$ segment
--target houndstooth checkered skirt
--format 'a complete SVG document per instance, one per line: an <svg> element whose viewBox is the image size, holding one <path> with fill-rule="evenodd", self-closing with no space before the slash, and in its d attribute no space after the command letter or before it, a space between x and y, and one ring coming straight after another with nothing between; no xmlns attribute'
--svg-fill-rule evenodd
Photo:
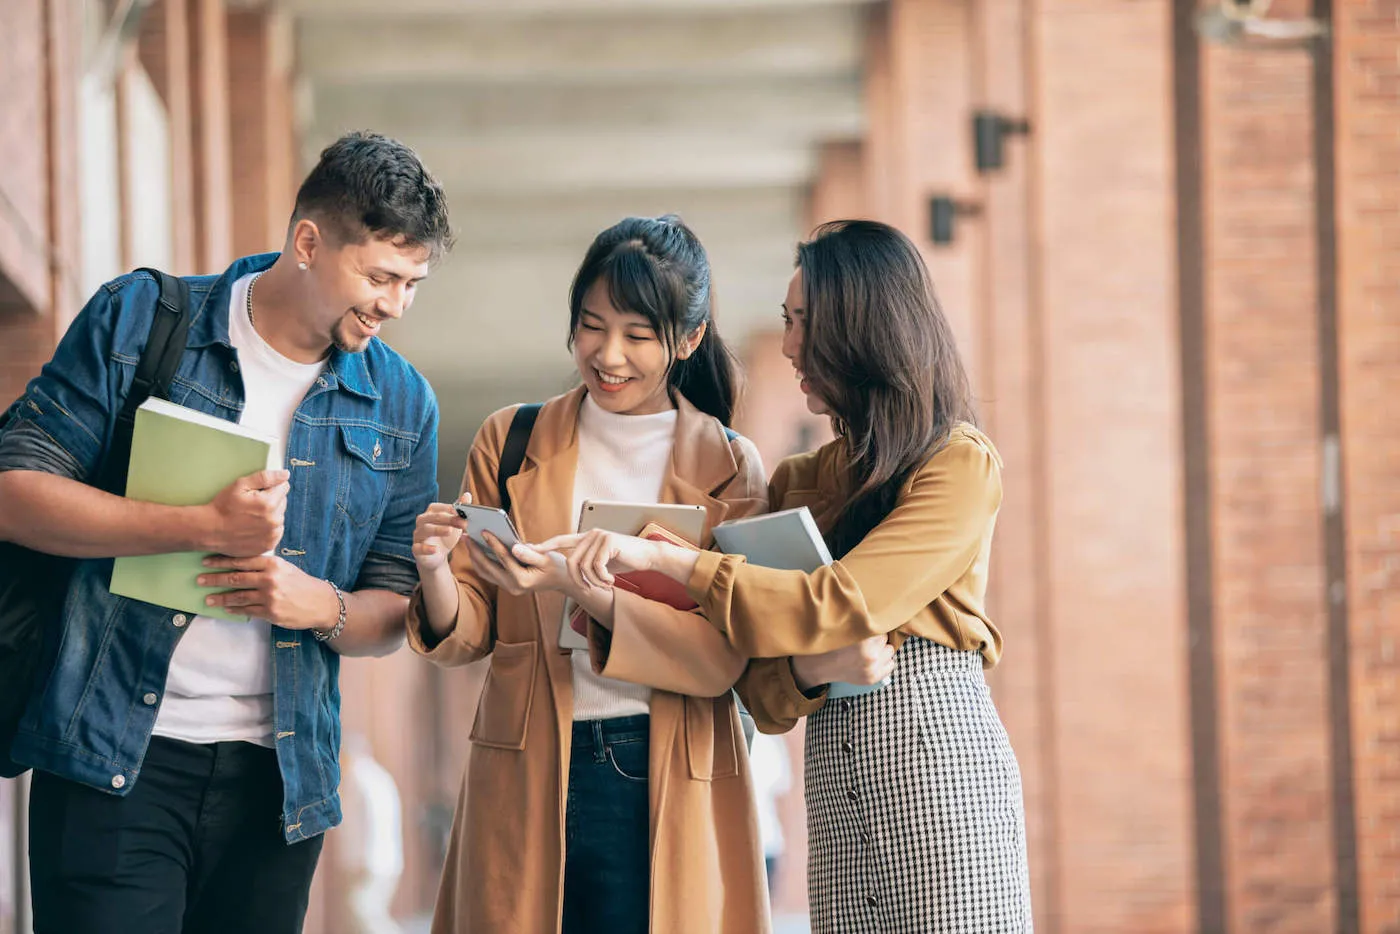
<svg viewBox="0 0 1400 934"><path fill-rule="evenodd" d="M807 720L805 774L809 838L809 898L813 933L1030 934L1032 927L1022 791L1018 765L984 679L980 653L953 650L912 636L899 650L892 682L879 692L831 701Z"/></svg>

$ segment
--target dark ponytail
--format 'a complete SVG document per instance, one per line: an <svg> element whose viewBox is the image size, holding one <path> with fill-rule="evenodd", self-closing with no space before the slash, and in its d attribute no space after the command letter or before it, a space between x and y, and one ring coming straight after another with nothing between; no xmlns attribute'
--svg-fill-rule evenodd
<svg viewBox="0 0 1400 934"><path fill-rule="evenodd" d="M669 385L684 396L698 409L719 419L726 427L731 425L736 399L738 383L738 368L733 354L718 332L712 318L700 343L688 360L675 360L669 374Z"/></svg>
<svg viewBox="0 0 1400 934"><path fill-rule="evenodd" d="M617 309L643 315L666 346L671 359L667 380L672 391L680 393L698 409L730 426L737 397L738 376L735 358L718 333L713 322L710 265L703 246L693 232L675 214L654 218L630 217L599 233L577 272L570 290L570 348L580 323L585 293L600 279L607 281L610 299ZM675 357L678 346L701 326L707 326L701 341L688 360Z"/></svg>

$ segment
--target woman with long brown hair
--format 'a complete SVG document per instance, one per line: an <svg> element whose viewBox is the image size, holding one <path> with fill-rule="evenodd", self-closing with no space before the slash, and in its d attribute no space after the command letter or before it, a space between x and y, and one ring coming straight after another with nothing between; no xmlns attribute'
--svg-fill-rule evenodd
<svg viewBox="0 0 1400 934"><path fill-rule="evenodd" d="M608 587L615 573L646 567L685 582L707 617L751 662L738 689L762 730L781 733L806 715L806 787L809 827L809 895L814 931L1019 932L1032 930L1019 768L982 675L1000 656L1003 640L984 609L988 559L1001 493L1001 460L990 440L976 428L968 379L921 257L907 236L870 220L827 223L800 246L784 309L784 352L797 370L810 411L830 415L838 438L817 451L785 459L769 482L772 508L810 507L836 561L812 574L753 566L734 556L693 552L610 533L563 536L539 546L569 553L569 569L582 586ZM828 699L829 681L874 681L889 673L889 685L861 696Z"/></svg>

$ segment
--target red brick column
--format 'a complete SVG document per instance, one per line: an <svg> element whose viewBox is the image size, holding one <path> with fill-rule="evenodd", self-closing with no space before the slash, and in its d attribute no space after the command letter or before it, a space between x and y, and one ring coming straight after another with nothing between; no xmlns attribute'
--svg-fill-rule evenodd
<svg viewBox="0 0 1400 934"><path fill-rule="evenodd" d="M221 272L233 258L232 239L232 172L226 16L222 0L182 0L188 3L192 152L194 191L194 227L196 234L196 264L200 273Z"/></svg>
<svg viewBox="0 0 1400 934"><path fill-rule="evenodd" d="M1202 53L1203 184L1206 225L1206 414L1209 430L1214 599L1227 915L1231 931L1282 929L1323 933L1335 929L1323 544L1321 516L1317 262L1311 95L1312 63L1307 51L1206 46ZM1276 2L1273 14L1285 18L1307 15L1306 2Z"/></svg>
<svg viewBox="0 0 1400 934"><path fill-rule="evenodd" d="M940 302L954 329L965 361L976 381L982 356L974 323L975 277L978 243L975 221L964 221L953 244L934 247L929 238L929 198L944 194L964 201L975 194L970 149L971 65L969 58L969 5L953 0L892 0L872 14L866 92L868 128L864 160L869 201L868 215L896 226L912 238L926 257Z"/></svg>
<svg viewBox="0 0 1400 934"><path fill-rule="evenodd" d="M238 256L282 248L295 193L295 153L290 66L291 26L283 13L264 8L229 11L228 18L229 65L229 100L232 126L233 250Z"/></svg>
<svg viewBox="0 0 1400 934"><path fill-rule="evenodd" d="M1036 335L1032 415L1039 441L1031 462L1010 464L1008 471L1042 469L1044 582L1045 669L1053 686L1054 809L1057 824L1055 890L1048 901L1044 929L1062 934L1189 931L1193 925L1191 822L1179 375L1175 262L1170 5L1162 0L1034 0L1028 7L1033 98L1029 101L1033 264L1031 315Z"/></svg>
<svg viewBox="0 0 1400 934"><path fill-rule="evenodd" d="M817 179L810 192L807 208L807 229L802 232L804 237L819 223L832 220L864 217L869 208L865 185L866 177L863 145L858 141L825 144L819 151Z"/></svg>
<svg viewBox="0 0 1400 934"><path fill-rule="evenodd" d="M1347 535L1347 601L1350 615L1353 739L1362 929L1367 932L1400 931L1400 697L1400 463L1400 168L1400 4L1393 0L1337 0L1333 10L1335 69L1339 271L1339 311L1344 519Z"/></svg>
<svg viewBox="0 0 1400 934"><path fill-rule="evenodd" d="M960 225L959 234L973 239L977 253L975 323L982 352L978 390L983 425L1004 457L1002 508L998 518L988 596L989 609L1006 643L1002 661L988 678L1020 765L1025 799L1033 902L1038 928L1050 930L1058 893L1060 868L1056 811L1055 692L1045 599L1048 595L1044 485L1050 474L1042 456L1044 415L1041 393L1043 338L1034 283L1039 281L1029 235L1031 140L1008 136L1004 141L1005 167L978 178L973 190L982 210L981 219ZM993 109L1011 120L1027 116L1027 84L1033 63L1027 60L1025 4L1020 0L984 0L972 6L971 52L974 106Z"/></svg>

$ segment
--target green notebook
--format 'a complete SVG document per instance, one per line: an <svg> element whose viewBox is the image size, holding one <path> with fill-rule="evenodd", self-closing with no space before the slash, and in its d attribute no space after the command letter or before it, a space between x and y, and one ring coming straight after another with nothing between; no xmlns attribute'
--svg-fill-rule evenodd
<svg viewBox="0 0 1400 934"><path fill-rule="evenodd" d="M261 470L278 468L282 465L270 462L277 446L273 439L219 418L152 397L137 408L126 492L127 498L176 506L206 504L233 481ZM180 611L232 620L247 618L204 604L205 597L218 589L197 586L196 577L207 570L203 565L204 552L119 557L115 559L110 587L111 593Z"/></svg>

